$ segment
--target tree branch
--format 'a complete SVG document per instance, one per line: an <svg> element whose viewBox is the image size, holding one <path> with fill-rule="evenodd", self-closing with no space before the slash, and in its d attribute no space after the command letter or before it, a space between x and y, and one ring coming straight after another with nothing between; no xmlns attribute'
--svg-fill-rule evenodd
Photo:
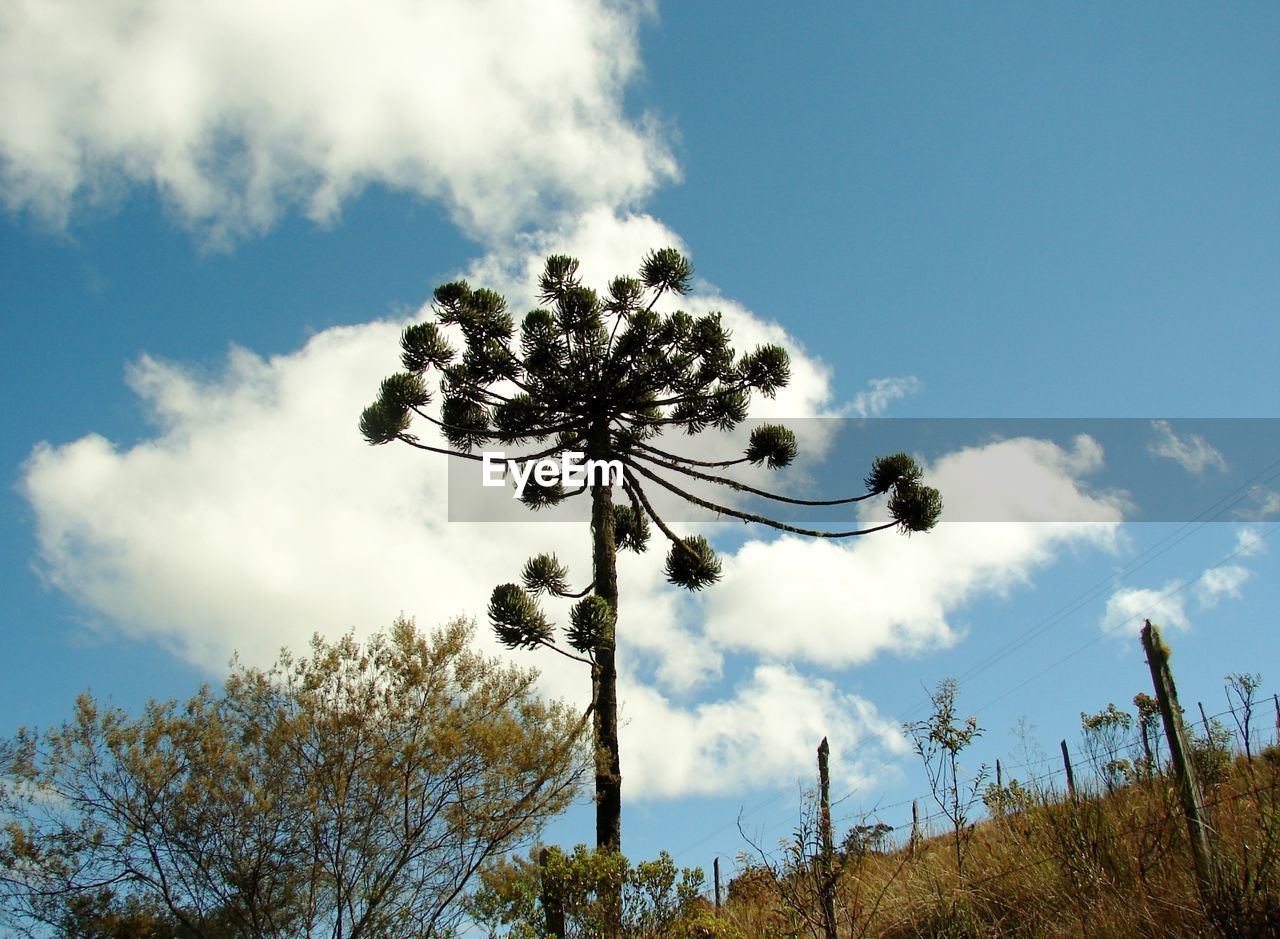
<svg viewBox="0 0 1280 939"><path fill-rule="evenodd" d="M698 554L679 536L673 532L652 506L638 481L628 473L624 475L624 488L633 499L633 508L636 498L643 505L645 512L653 521L674 546L679 548L695 560L701 560Z"/></svg>
<svg viewBox="0 0 1280 939"><path fill-rule="evenodd" d="M746 492L779 502L805 506L829 506L855 503L863 501L878 493L870 492L859 496L833 500L807 500L789 497L756 488L725 477L703 473L647 455L637 454L638 458L647 460L657 465L691 477L725 486L738 491Z"/></svg>
<svg viewBox="0 0 1280 939"><path fill-rule="evenodd" d="M536 642L567 658L589 665L595 665L594 661L588 658L576 655L565 650L549 640L537 639Z"/></svg>
<svg viewBox="0 0 1280 939"><path fill-rule="evenodd" d="M676 455L637 441L634 445L665 459L690 465L712 468L727 467L747 462L747 457L741 457L736 459L723 461L703 461Z"/></svg>
<svg viewBox="0 0 1280 939"><path fill-rule="evenodd" d="M859 536L890 528L899 523L894 520L864 529L833 532L803 528L786 524L768 517L740 511L708 501L683 490L627 457L622 456L624 463L685 500L713 511L746 521L765 525L777 530L814 537L837 539Z"/></svg>

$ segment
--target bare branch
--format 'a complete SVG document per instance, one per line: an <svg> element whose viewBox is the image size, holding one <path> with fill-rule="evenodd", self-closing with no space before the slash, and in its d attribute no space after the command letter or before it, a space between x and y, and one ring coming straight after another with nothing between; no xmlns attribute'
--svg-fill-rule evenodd
<svg viewBox="0 0 1280 939"><path fill-rule="evenodd" d="M713 511L749 522L757 523L782 531L813 537L832 539L839 539L859 536L891 528L899 523L891 521L864 529L833 532L798 527L783 523L765 516L744 512L703 499L678 487L625 456L621 460L626 464L673 493L690 502Z"/></svg>
<svg viewBox="0 0 1280 939"><path fill-rule="evenodd" d="M650 456L637 453L638 458L645 459L658 466L678 472L690 477L722 485L735 490L749 493L782 503L806 506L831 506L858 503L878 494L870 491L860 496L829 500L807 500L789 497L756 488L728 478L704 473ZM698 464L702 465L728 465L726 464Z"/></svg>

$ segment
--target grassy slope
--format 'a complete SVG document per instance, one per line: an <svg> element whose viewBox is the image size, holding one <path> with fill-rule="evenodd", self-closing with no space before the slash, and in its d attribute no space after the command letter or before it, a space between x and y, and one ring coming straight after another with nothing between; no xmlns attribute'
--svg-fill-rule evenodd
<svg viewBox="0 0 1280 939"><path fill-rule="evenodd" d="M1273 748L1249 763L1239 758L1206 793L1218 838L1221 885L1209 911L1201 900L1192 868L1186 825L1171 778L1161 775L1123 787L1111 794L1095 794L1074 803L1051 791L1030 794L1021 811L1007 811L979 824L967 837L963 875L958 874L951 832L922 841L914 847L848 858L836 890L840 936L1035 936L1280 936L1280 750ZM759 869L736 880L724 916L748 937L821 935L816 924L818 906L810 877L791 875L783 884Z"/></svg>

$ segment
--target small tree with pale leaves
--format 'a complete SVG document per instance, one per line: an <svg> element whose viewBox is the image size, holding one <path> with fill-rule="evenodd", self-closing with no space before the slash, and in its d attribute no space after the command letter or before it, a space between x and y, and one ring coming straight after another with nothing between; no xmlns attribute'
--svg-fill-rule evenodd
<svg viewBox="0 0 1280 939"><path fill-rule="evenodd" d="M957 703L959 684L954 678L946 678L939 682L934 691L929 694L931 713L924 719L904 724L904 730L914 743L914 747L925 768L933 797L944 815L952 824L953 846L958 876L963 880L965 856L972 832L971 815L988 775L988 767L983 763L972 776L965 772L960 762L961 756L985 731L973 715L960 719Z"/></svg>

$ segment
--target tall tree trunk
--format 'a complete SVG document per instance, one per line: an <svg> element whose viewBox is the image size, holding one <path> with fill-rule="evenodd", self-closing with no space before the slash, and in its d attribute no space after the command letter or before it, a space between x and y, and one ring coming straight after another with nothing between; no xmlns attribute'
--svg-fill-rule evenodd
<svg viewBox="0 0 1280 939"><path fill-rule="evenodd" d="M606 635L596 651L593 672L593 691L595 707L595 737L596 839L598 849L620 851L621 780L617 717L616 624L618 597L612 491L608 481L592 486L592 520L594 592L608 603L615 615L615 628Z"/></svg>

